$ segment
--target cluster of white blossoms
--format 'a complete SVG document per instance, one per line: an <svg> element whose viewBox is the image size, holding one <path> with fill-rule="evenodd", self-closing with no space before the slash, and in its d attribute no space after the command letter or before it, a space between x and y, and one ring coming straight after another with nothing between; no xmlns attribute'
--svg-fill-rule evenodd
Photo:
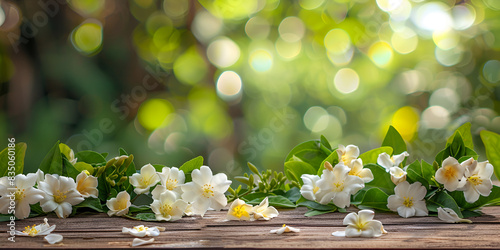
<svg viewBox="0 0 500 250"><path fill-rule="evenodd" d="M402 168L399 166L409 154L406 151L402 153L397 155L390 156L386 153L380 153L377 159L377 164L385 168L387 172L391 173L391 179L394 184L397 185L402 182L406 180L407 173L406 172L406 167Z"/></svg>
<svg viewBox="0 0 500 250"><path fill-rule="evenodd" d="M10 185L7 177L0 178L0 213L4 214L8 214L12 194L14 194L15 210L15 216L19 219L23 219L28 217L31 210L30 205L40 202L40 206L44 212L55 212L59 218L66 218L72 213L72 206L76 205L84 201L84 198L91 197L97 198L98 194L97 186L98 182L96 177L89 175L87 171L82 171L76 178L76 183L73 178L49 174L45 174L39 169L36 173L31 173L26 175L20 174L15 177L15 186Z"/></svg>
<svg viewBox="0 0 500 250"><path fill-rule="evenodd" d="M227 199L224 194L230 186L231 182L224 173L213 175L211 169L207 166L202 166L198 169L193 170L191 174L192 182L185 183L185 175L183 171L175 167L164 167L161 172L157 172L151 164L147 164L141 168L140 173L133 174L130 178L130 183L135 187L134 191L137 195L149 193L150 189L154 187L151 192L153 200L150 206L155 215L157 220L172 221L178 220L184 215L189 216L197 214L202 216L210 209L220 210L227 205ZM121 216L128 213L129 208L131 204L130 199L130 195L123 190L116 197L107 201L107 205L109 209L108 215L112 215Z"/></svg>
<svg viewBox="0 0 500 250"><path fill-rule="evenodd" d="M266 197L260 204L254 207L254 206L247 204L242 200L238 199L234 200L229 209L227 214L226 219L231 220L251 220L249 221L258 220L269 220L279 215L278 211L274 207L269 205L268 197Z"/></svg>
<svg viewBox="0 0 500 250"><path fill-rule="evenodd" d="M473 203L479 199L480 195L485 196L489 196L493 187L491 179L494 170L492 165L488 161L482 162L478 162L472 158L469 159L460 163L454 158L450 156L443 161L441 167L436 172L435 177L436 181L444 185L444 188L450 191L463 191L465 199L468 203Z"/></svg>
<svg viewBox="0 0 500 250"><path fill-rule="evenodd" d="M322 204L327 204L332 201L337 207L342 208L349 207L351 195L355 194L364 187L364 183L371 182L374 178L370 169L364 168L362 160L358 158L360 153L358 147L354 145L349 145L346 147L339 145L337 151L339 162L334 167L326 160L323 172L321 176L304 174L301 177L304 183L300 191L303 197L309 200L316 201Z"/></svg>

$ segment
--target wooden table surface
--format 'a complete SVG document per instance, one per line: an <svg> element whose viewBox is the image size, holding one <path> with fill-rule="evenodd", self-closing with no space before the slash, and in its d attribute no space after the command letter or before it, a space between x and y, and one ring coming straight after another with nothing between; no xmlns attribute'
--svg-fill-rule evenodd
<svg viewBox="0 0 500 250"><path fill-rule="evenodd" d="M376 213L375 218L381 221L389 233L379 238L343 238L331 236L332 232L346 229L341 223L346 213L333 213L310 217L305 217L306 208L279 210L280 216L269 221L225 221L226 211L208 211L205 217L185 217L175 222L146 222L116 217L109 217L105 214L83 214L62 220L52 214L48 216L49 224L57 224L54 232L63 235L64 241L55 245L50 245L44 241L42 237L16 237L16 243L7 242L6 226L2 224L0 243L1 248L43 248L47 249L68 248L129 248L134 236L121 234L122 226L131 227L139 225L166 227L166 231L155 237L154 244L141 247L184 248L231 248L235 249L268 248L298 249L313 248L372 249L382 248L429 249L467 249L471 248L482 249L500 248L500 207L485 207L483 216L471 218L474 224L450 224L442 222L436 217L415 217L406 219L391 213ZM270 234L269 230L281 227L284 223L300 229L301 233ZM28 225L39 224L43 221L43 216L17 221L16 227L19 231Z"/></svg>

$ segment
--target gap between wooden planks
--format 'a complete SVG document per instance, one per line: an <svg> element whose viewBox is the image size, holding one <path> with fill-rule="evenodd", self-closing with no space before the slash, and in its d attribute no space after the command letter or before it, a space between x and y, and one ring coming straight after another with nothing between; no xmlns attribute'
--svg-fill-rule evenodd
<svg viewBox="0 0 500 250"><path fill-rule="evenodd" d="M325 248L358 249L402 248L411 249L471 249L489 249L500 248L500 207L485 207L483 216L472 218L473 224L450 224L442 222L436 217L423 217L401 218L397 214L376 212L375 219L382 221L388 234L379 238L342 238L331 236L332 232L346 229L342 224L345 213L334 213L305 218L306 208L280 210L280 216L269 221L225 221L226 211L208 211L205 217L187 217L175 222L145 222L116 217L109 217L105 214L82 214L66 219L59 219L53 214L48 215L49 224L57 224L55 232L64 236L63 242L55 245L50 245L43 241L43 237L16 237L16 243L7 242L6 225L1 226L3 233L0 242L1 248L42 248L46 249L63 248L128 248L134 237L120 233L122 228L140 225L166 227L166 231L155 237L155 244L143 247L180 248L227 248L238 249L265 248L288 249ZM279 228L284 224L302 229L300 233L291 233L282 235L270 234L269 230ZM17 230L22 230L25 226L42 223L44 216L17 221L16 226Z"/></svg>

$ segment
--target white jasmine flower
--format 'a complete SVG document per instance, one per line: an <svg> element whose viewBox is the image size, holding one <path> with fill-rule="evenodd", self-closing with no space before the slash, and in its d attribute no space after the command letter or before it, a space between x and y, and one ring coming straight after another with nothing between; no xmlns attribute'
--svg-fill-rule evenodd
<svg viewBox="0 0 500 250"><path fill-rule="evenodd" d="M316 197L316 195L320 189L317 185L317 181L319 181L320 177L316 175L303 174L301 177L302 181L303 179L303 184L300 190L301 195L305 198L309 200L315 201L320 197Z"/></svg>
<svg viewBox="0 0 500 250"><path fill-rule="evenodd" d="M384 230L381 222L377 220L373 220L375 213L370 210L362 210L357 213L353 212L348 214L343 220L343 224L348 226L345 231L339 231L332 233L333 236L346 237L367 237L369 238L382 236L386 231Z"/></svg>
<svg viewBox="0 0 500 250"><path fill-rule="evenodd" d="M389 171L390 175L391 175L391 179L394 184L397 185L402 182L406 180L407 174L407 172L402 169L401 168L396 166L397 167L391 167Z"/></svg>
<svg viewBox="0 0 500 250"><path fill-rule="evenodd" d="M325 169L321 178L317 183L317 185L321 191L320 195L322 197L319 202L322 204L326 204L332 201L337 207L342 208L348 207L350 204L350 198L351 194L354 194L364 187L364 183L362 179L357 176L349 175L350 169L341 162L334 167L332 172Z"/></svg>
<svg viewBox="0 0 500 250"><path fill-rule="evenodd" d="M227 221L228 220L249 220L251 219L251 215L253 211L253 207L251 205L247 204L242 200L241 199L237 199L232 202L232 203L230 207L226 216Z"/></svg>
<svg viewBox="0 0 500 250"><path fill-rule="evenodd" d="M406 218L414 216L428 216L428 211L426 207L425 201L423 200L427 192L426 188L422 186L421 182L416 182L410 185L407 181L403 181L396 186L394 195L389 196L388 201L388 208L393 211L397 211L400 216Z"/></svg>
<svg viewBox="0 0 500 250"><path fill-rule="evenodd" d="M138 238L134 238L134 240L133 240L131 245L132 247L139 246L143 245L150 244L154 243L154 238L152 238L148 240L143 240Z"/></svg>
<svg viewBox="0 0 500 250"><path fill-rule="evenodd" d="M190 203L188 203L188 204L185 211L184 210L184 215L187 216L191 216L195 215L194 211L193 210L192 204Z"/></svg>
<svg viewBox="0 0 500 250"><path fill-rule="evenodd" d="M276 208L272 207L274 206L269 206L268 197L266 197L260 204L254 207L253 211L253 215L256 220L269 220L272 218L276 217L280 214L279 213Z"/></svg>
<svg viewBox="0 0 500 250"><path fill-rule="evenodd" d="M98 178L93 176L88 173L88 171L84 170L76 177L76 188L79 193L85 198L90 197L97 198L98 196L98 191L97 187L98 183Z"/></svg>
<svg viewBox="0 0 500 250"><path fill-rule="evenodd" d="M73 165L77 163L77 159L79 158L76 158L73 150L71 149L69 153L69 155L68 160L69 160L72 165L73 163Z"/></svg>
<svg viewBox="0 0 500 250"><path fill-rule="evenodd" d="M409 155L406 151L402 153L397 155L390 156L386 153L385 152L380 154L379 155L377 159L377 164L383 167L388 171L393 167L399 167L399 165L403 162L405 158L409 156Z"/></svg>
<svg viewBox="0 0 500 250"><path fill-rule="evenodd" d="M36 181L36 175L26 175L20 174L15 177L14 186L10 186L10 182L8 181L8 177L2 177L0 183L0 214L8 214L11 200L11 194L14 193L15 210L14 212L15 216L19 219L23 219L28 217L31 210L30 205L37 203L44 198L45 193L42 191L33 187Z"/></svg>
<svg viewBox="0 0 500 250"><path fill-rule="evenodd" d="M343 162L344 164L345 165L350 167L351 165L352 160L357 159L359 156L360 152L358 147L354 145L349 145L346 147L343 145L339 145L337 150L336 151L338 155L339 159L339 162Z"/></svg>
<svg viewBox="0 0 500 250"><path fill-rule="evenodd" d="M48 224L48 219L44 217L44 223L38 225L28 226L25 227L25 230L21 231L15 231L15 234L19 236L30 236L32 237L40 235L40 236L49 235L56 228L56 224L51 226Z"/></svg>
<svg viewBox="0 0 500 250"><path fill-rule="evenodd" d="M473 203L478 200L480 195L485 196L489 196L493 187L491 179L494 169L492 165L487 161L478 163L477 161L471 158L461 164L461 165L465 167L464 177L462 178L461 185L457 190L464 191L464 197L468 203Z"/></svg>
<svg viewBox="0 0 500 250"><path fill-rule="evenodd" d="M293 232L297 233L300 232L300 229L291 227L286 225L287 224L283 224L283 226L281 228L273 230L270 230L270 233L275 233L279 235L283 234L284 233Z"/></svg>
<svg viewBox="0 0 500 250"><path fill-rule="evenodd" d="M160 178L161 185L165 187L167 189L171 191L177 192L178 194L182 194L182 190L181 187L183 183L184 185L185 177L184 172L175 167L170 168L168 167L164 167L163 169L162 167L162 172L158 174Z"/></svg>
<svg viewBox="0 0 500 250"><path fill-rule="evenodd" d="M152 204L151 203L151 208L155 214L157 220L174 221L182 218L183 214L186 209L188 204L182 199L178 199L175 193L171 191L167 190L161 194L159 200L154 200Z"/></svg>
<svg viewBox="0 0 500 250"><path fill-rule="evenodd" d="M357 176L361 178L365 184L373 180L375 178L374 177L370 169L366 168L363 168L363 164L362 159L356 159L352 161L351 162L351 169L349 173L349 175Z"/></svg>
<svg viewBox="0 0 500 250"><path fill-rule="evenodd" d="M230 186L231 181L227 180L227 176L225 174L221 173L212 176L212 172L208 166L203 166L199 169L193 170L192 174L191 174L193 182L182 185L182 199L188 202L192 203L194 212L203 216L210 207L217 210L224 208L227 204L227 200L224 194Z"/></svg>
<svg viewBox="0 0 500 250"><path fill-rule="evenodd" d="M76 189L76 185L75 181L71 178L63 176L57 177L53 175L47 174L44 181L40 182L39 188L46 193L45 197L41 200L40 205L44 212L48 212L55 211L55 212L59 218L66 218L71 214L72 210L72 205L76 205L85 200L81 195Z"/></svg>
<svg viewBox="0 0 500 250"><path fill-rule="evenodd" d="M444 185L445 189L449 191L454 191L458 188L459 184L459 180L461 180L464 175L465 167L460 164L456 159L451 156L447 158L442 162L442 167L437 170L435 176L436 181Z"/></svg>
<svg viewBox="0 0 500 250"><path fill-rule="evenodd" d="M121 216L127 214L131 205L130 199L130 195L125 191L121 191L121 192L117 194L116 198L112 198L106 202L106 206L109 208L108 215L111 216L115 215L117 216Z"/></svg>
<svg viewBox="0 0 500 250"><path fill-rule="evenodd" d="M437 208L438 212L438 218L448 223L472 223L472 221L471 220L459 218L455 211L449 208L445 208L439 207Z"/></svg>
<svg viewBox="0 0 500 250"><path fill-rule="evenodd" d="M132 228L128 228L124 227L122 229L122 233L127 234L129 234L137 237L141 237L150 236L152 237L160 235L160 231L159 228L155 227L145 227L144 225L140 225Z"/></svg>
<svg viewBox="0 0 500 250"><path fill-rule="evenodd" d="M63 236L59 234L50 234L44 237L45 241L46 241L50 244L52 245L53 244L61 242L63 240Z"/></svg>
<svg viewBox="0 0 500 250"><path fill-rule="evenodd" d="M135 187L134 192L137 194L145 194L149 193L150 188L155 185L160 181L160 178L156 172L155 168L150 164L146 164L148 165L145 165L141 168L140 173L136 173L129 177L130 184L131 184Z"/></svg>

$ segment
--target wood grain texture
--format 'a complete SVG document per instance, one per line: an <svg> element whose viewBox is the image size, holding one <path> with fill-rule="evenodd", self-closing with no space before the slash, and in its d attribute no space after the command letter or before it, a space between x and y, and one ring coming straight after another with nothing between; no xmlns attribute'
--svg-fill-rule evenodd
<svg viewBox="0 0 500 250"><path fill-rule="evenodd" d="M472 218L473 224L448 224L441 221L436 217L415 217L406 219L392 213L376 213L375 219L382 221L384 227L389 233L379 238L342 238L331 236L334 231L344 230L342 223L345 213L335 213L309 217L304 216L305 208L281 210L279 216L269 221L224 221L226 211L210 211L203 217L187 217L175 222L145 222L115 217L109 217L105 214L82 214L66 219L60 219L52 214L48 216L49 224L57 224L55 232L64 236L63 242L55 245L49 245L40 237L16 237L16 243L7 242L6 223L0 226L3 235L0 239L0 248L42 248L46 249L71 248L129 248L134 237L121 233L121 228L141 225L166 227L166 231L155 237L155 244L143 246L146 247L177 248L230 248L234 249L269 248L295 249L316 248L365 249L395 248L416 249L489 249L500 248L500 207L488 207L483 209L484 216ZM269 231L280 227L285 224L302 229L300 233L289 233L282 235L270 234ZM43 217L39 217L17 221L16 227L19 231L28 225L38 224L43 221Z"/></svg>

